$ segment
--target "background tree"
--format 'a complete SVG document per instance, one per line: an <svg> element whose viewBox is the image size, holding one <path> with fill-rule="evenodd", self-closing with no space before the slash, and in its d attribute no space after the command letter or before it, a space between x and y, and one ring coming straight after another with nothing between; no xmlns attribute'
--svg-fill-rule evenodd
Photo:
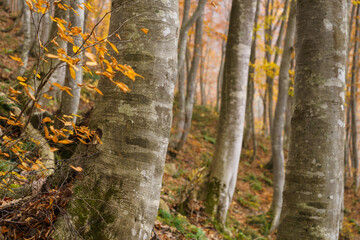
<svg viewBox="0 0 360 240"><path fill-rule="evenodd" d="M272 135L272 152L274 184L274 189L272 205L273 216L274 216L272 223L272 231L276 228L279 222L282 205L282 196L285 177L285 163L283 149L284 148L283 141L283 133L285 122L285 113L287 104L289 84L289 72L291 65L291 57L293 50L293 46L295 34L296 6L296 0L291 0L290 9L286 32L285 36L283 52L281 60L279 78L279 86L278 97L276 105Z"/></svg>
<svg viewBox="0 0 360 240"><path fill-rule="evenodd" d="M253 30L256 5L256 1L252 0L234 0L232 6L230 18L229 32L226 52L222 90L222 98L215 153L211 165L209 183L207 189L206 210L210 215L221 223L225 224L228 209L231 203L236 184L238 166L243 135L244 120L246 99L247 80L252 36Z"/></svg>
<svg viewBox="0 0 360 240"><path fill-rule="evenodd" d="M287 163L284 196L284 203L280 221L277 239L338 239L339 235L340 214L343 190L344 116L344 91L347 48L347 1L324 1L314 2L306 0L298 0L297 5L296 65L295 88L295 108L292 120L289 159Z"/></svg>

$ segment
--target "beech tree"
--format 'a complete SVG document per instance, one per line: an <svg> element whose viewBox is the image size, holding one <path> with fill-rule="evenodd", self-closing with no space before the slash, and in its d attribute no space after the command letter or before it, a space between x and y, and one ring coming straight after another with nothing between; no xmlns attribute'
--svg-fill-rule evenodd
<svg viewBox="0 0 360 240"><path fill-rule="evenodd" d="M72 115L73 117L71 121L75 123L76 121L76 116L80 100L80 94L81 90L78 85L82 84L83 76L83 70L81 66L80 66L72 72L70 67L67 65L66 69L65 86L70 87L72 96L66 92L62 92L61 99L61 103L60 108L57 114L59 119L64 115ZM78 27L82 34L84 27L84 19L85 11L80 8L84 0L73 0L70 4L73 9L77 12L77 15L74 11L70 11L69 16L71 22L73 27ZM69 43L67 50L69 56L75 55L79 60L81 62L83 58L83 53L79 51L79 53L74 52L73 44ZM83 40L80 34L73 37L75 46L80 47L82 44Z"/></svg>
<svg viewBox="0 0 360 240"><path fill-rule="evenodd" d="M287 104L289 84L289 70L290 70L292 50L294 41L295 33L296 5L296 1L292 0L291 3L285 38L284 42L284 47L281 61L279 77L279 84L278 99L276 105L272 135L272 153L273 165L274 187L274 191L272 205L273 214L272 231L276 228L279 222L280 214L282 206L282 196L285 177L285 172L284 165L285 167L283 148L283 133L285 122L285 113Z"/></svg>
<svg viewBox="0 0 360 240"><path fill-rule="evenodd" d="M319 1L297 0L296 49L295 102L295 109L292 118L289 156L286 168L286 178L284 192L284 203L281 215L277 239L320 239L333 240L338 239L341 215L343 188L344 126L345 72L346 68L348 24L347 23L348 5L347 1L323 0Z"/></svg>
<svg viewBox="0 0 360 240"><path fill-rule="evenodd" d="M63 217L58 224L57 239L77 239L81 237L85 239L121 239L128 240L149 239L157 213L161 188L161 184L171 125L173 93L177 74L177 42L178 20L178 1L174 0L165 1L161 0L153 1L150 5L147 0L132 1L114 0L112 4L112 10L109 33L113 36L109 39L116 45L118 52L111 52L118 62L132 66L144 79L139 78L134 82L120 75L116 75L114 79L124 83L132 90L126 94L115 88L113 83L107 79L102 79L98 86L104 96L98 95L95 101L95 108L91 116L91 128L102 134L102 145L90 145L81 153L81 148L77 151L80 156L86 152L91 155L83 162L79 162L83 169L83 179L74 183L73 191L74 195L68 206L68 214ZM114 34L118 34L121 39L117 38Z"/></svg>
<svg viewBox="0 0 360 240"><path fill-rule="evenodd" d="M224 73L221 98L220 116L218 126L218 133L216 143L214 156L211 164L210 175L207 191L206 207L207 211L210 215L221 223L225 224L228 209L231 203L237 180L237 173L243 135L244 120L246 100L247 81L249 66L249 62L256 5L256 0L233 0L230 18L229 30L224 69Z"/></svg>

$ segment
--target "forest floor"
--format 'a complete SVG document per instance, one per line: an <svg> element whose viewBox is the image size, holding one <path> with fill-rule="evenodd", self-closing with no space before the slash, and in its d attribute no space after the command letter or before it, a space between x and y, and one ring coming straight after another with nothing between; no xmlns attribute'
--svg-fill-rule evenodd
<svg viewBox="0 0 360 240"><path fill-rule="evenodd" d="M271 145L270 138L266 138L260 134L257 134L257 148L255 160L251 163L252 149L243 148L239 166L237 186L228 214L227 229L223 229L217 224L211 221L204 211L204 203L199 200L203 191L201 185L205 182L214 149L216 138L217 113L204 107L198 106L194 110L192 127L187 141L182 150L174 160L169 155L167 158L161 196L162 202L158 218L156 222L156 227L159 238L164 240L171 239L276 239L276 232L270 234L271 218L268 212L271 206L273 190L272 185L272 170L264 168L271 158ZM360 239L360 200L350 186L349 180L345 193L345 212L341 239ZM186 199L190 199L187 204L187 208L180 205ZM165 211L168 206L170 212Z"/></svg>
<svg viewBox="0 0 360 240"><path fill-rule="evenodd" d="M220 225L212 222L204 212L204 204L201 200L202 187L205 183L214 150L214 146L216 139L216 126L218 117L217 113L205 107L197 106L194 111L192 128L185 146L175 159L167 157L163 182L159 215L155 223L155 230L159 240L175 239L275 239L276 233L269 234L270 224L270 217L268 213L272 199L272 171L264 167L271 157L270 139L257 134L257 154L254 162L249 162L253 150L243 148L239 168L237 186L228 215L227 228L223 229ZM11 29L14 18L0 7L0 77L1 81L0 88L4 88L3 82L8 82L9 76L17 70L18 64L10 59L9 55L17 56L16 50L21 44L23 38L20 33L18 25ZM348 183L345 193L345 212L341 239L360 239L360 200ZM84 112L91 104L92 96L87 96L81 100L81 107ZM30 58L30 67L34 59ZM184 200L188 200L186 204L181 204Z"/></svg>

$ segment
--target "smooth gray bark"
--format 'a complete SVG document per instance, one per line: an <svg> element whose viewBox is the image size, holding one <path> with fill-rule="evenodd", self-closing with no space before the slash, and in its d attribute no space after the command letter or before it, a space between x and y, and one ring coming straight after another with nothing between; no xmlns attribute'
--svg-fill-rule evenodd
<svg viewBox="0 0 360 240"><path fill-rule="evenodd" d="M57 239L81 239L68 233L78 232L85 239L90 240L109 239L120 240L146 240L150 238L159 205L162 177L171 126L173 97L174 88L177 75L177 64L178 0L154 0L150 5L148 0L131 1L115 0L112 3L112 12L110 22L110 33L116 32L121 36L122 42L116 37L110 37L110 41L115 44L120 53L110 51L119 63L131 65L138 74L142 75L145 79L139 78L134 82L121 74L115 75L114 80L126 83L131 90L127 95L121 91L111 82L107 79L101 79L98 87L104 95L97 95L95 102L95 108L92 115L90 128L102 133L102 145L88 145L86 152L90 154L87 159L80 164L83 168L83 179L74 183L73 192L73 197L67 210L74 230L69 231L64 220L57 234ZM150 29L147 34L142 33L141 28Z"/></svg>
<svg viewBox="0 0 360 240"><path fill-rule="evenodd" d="M175 117L174 133L171 140L170 145L170 152L174 157L183 144L181 143L181 139L183 135L185 126L186 110L185 79L185 58L186 54L187 38L188 32L197 19L202 15L207 1L205 0L199 0L198 5L194 13L189 19L185 18L185 10L184 13L184 20L181 27L180 32L179 38L178 61L179 76L178 83L178 110ZM184 4L190 4L190 2L185 1ZM186 7L188 6L184 6L184 11Z"/></svg>
<svg viewBox="0 0 360 240"><path fill-rule="evenodd" d="M201 56L202 45L203 23L203 15L197 19L196 24L195 43L194 48L194 52L190 71L188 75L187 82L186 102L185 109L185 117L184 128L180 140L175 148L177 152L182 148L185 143L190 130L191 125L195 94L196 86L196 79L199 67L200 60Z"/></svg>
<svg viewBox="0 0 360 240"><path fill-rule="evenodd" d="M360 30L359 32L360 23L359 19L360 15L360 5L357 5L356 15L355 28L355 34L354 49L352 65L351 74L351 93L350 98L351 120L351 131L352 149L351 153L352 165L354 169L355 185L355 190L357 191L359 184L359 179L360 181L358 170L359 172L359 164L357 144L357 96L356 98L357 90L358 67L359 55L359 43L358 39L360 38Z"/></svg>
<svg viewBox="0 0 360 240"><path fill-rule="evenodd" d="M80 100L80 96L81 88L77 85L82 83L83 79L83 71L82 66L83 54L80 50L74 57L79 59L77 66L76 64L77 70L73 68L75 72L75 79L71 76L70 71L70 67L71 66L67 65L66 70L65 84L64 85L71 88L70 93L74 96L70 96L67 92L63 91L61 98L61 104L58 112L57 117L61 119L64 115L73 115L73 119L67 119L75 123L76 123L76 116L78 109ZM83 31L84 27L84 13L86 12L79 7L86 1L83 0L72 0L70 3L72 8L77 11L78 15L73 11L70 11L69 16L72 27L80 27ZM83 40L80 34L73 37L75 46L80 47L84 41ZM72 57L75 53L73 51L73 44L68 43L67 50L67 54Z"/></svg>
<svg viewBox="0 0 360 240"><path fill-rule="evenodd" d="M221 97L221 89L223 77L224 71L225 54L226 50L226 40L224 39L222 43L222 46L221 51L222 51L221 55L220 66L218 75L217 80L217 86L216 111L218 112L220 111Z"/></svg>
<svg viewBox="0 0 360 240"><path fill-rule="evenodd" d="M253 105L255 90L255 72L256 52L257 30L259 10L260 6L260 0L257 0L257 5L255 14L254 29L252 42L251 49L248 79L247 94L246 105L245 124L243 142L243 147L247 148L251 138L252 138L253 156L252 154L251 161L255 160L256 152L256 144L255 129L254 116Z"/></svg>
<svg viewBox="0 0 360 240"><path fill-rule="evenodd" d="M339 236L340 213L342 204L343 184L344 125L345 84L348 28L347 19L347 1L323 0L316 1L306 0L297 0L296 48L295 107L292 120L289 156L286 167L286 176L284 192L284 201L278 230L277 239L310 239L337 240Z"/></svg>
<svg viewBox="0 0 360 240"><path fill-rule="evenodd" d="M279 89L275 112L273 129L271 137L272 149L273 173L274 182L273 186L274 190L272 204L273 220L272 222L271 231L276 229L279 222L283 199L282 197L285 178L285 172L284 165L285 167L283 147L283 133L285 122L285 113L287 104L289 84L289 72L291 65L291 57L295 34L296 12L296 0L291 0L291 4L286 32L282 57L281 60L279 76Z"/></svg>
<svg viewBox="0 0 360 240"><path fill-rule="evenodd" d="M218 132L214 155L211 165L209 181L207 189L206 210L210 215L222 224L225 224L228 209L231 203L237 180L237 174L242 142L245 114L246 96L250 53L252 38L256 5L256 0L233 0L232 8L230 18L229 32L226 52L223 83L222 88L222 97L220 115L218 126Z"/></svg>
<svg viewBox="0 0 360 240"><path fill-rule="evenodd" d="M31 13L30 9L24 0L23 9L23 22L24 36L24 40L22 48L21 57L23 64L24 65L20 66L19 70L17 75L20 76L24 75L25 72L28 65L28 59L31 46Z"/></svg>

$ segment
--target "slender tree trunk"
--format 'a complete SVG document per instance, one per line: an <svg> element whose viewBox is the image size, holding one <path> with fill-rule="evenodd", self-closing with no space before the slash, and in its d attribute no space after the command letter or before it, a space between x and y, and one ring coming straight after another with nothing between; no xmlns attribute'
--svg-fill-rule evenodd
<svg viewBox="0 0 360 240"><path fill-rule="evenodd" d="M351 120L351 114L349 105L347 103L346 112L346 129L345 127L346 135L344 151L344 162L345 166L344 179L344 185L346 185L348 175L351 176L351 172L349 160L349 155L351 147L350 144L350 136L349 136L351 124L350 122ZM348 36L349 36L348 40L347 61L348 61L347 68L346 72L348 73L349 59L351 48L351 44L352 28L354 20L355 12L355 11L357 7L356 5L352 4L351 0L348 2L349 10L351 7L351 12L349 22ZM347 91L349 91L349 86L351 87L350 78L347 77Z"/></svg>
<svg viewBox="0 0 360 240"><path fill-rule="evenodd" d="M26 3L24 3L23 6L23 24L24 36L24 40L22 48L21 57L23 64L19 69L18 74L16 75L20 76L24 75L25 72L28 64L28 59L31 46L31 13L30 9Z"/></svg>
<svg viewBox="0 0 360 240"><path fill-rule="evenodd" d="M179 75L178 84L178 90L179 88L178 97L178 102L179 106L175 118L175 124L174 128L175 130L170 143L170 149L169 153L174 157L176 156L178 147L180 143L184 131L185 123L186 111L185 106L186 102L185 97L185 61L187 41L187 34L191 27L195 22L203 13L206 4L206 0L199 0L197 8L191 17L188 20L188 11L186 17L183 18L187 20L183 22L180 31L179 39L178 62ZM184 6L184 14L186 13L185 10L188 6ZM191 4L186 2L189 0L186 0L184 4Z"/></svg>
<svg viewBox="0 0 360 240"><path fill-rule="evenodd" d="M205 84L206 84L205 80L207 79L205 75L206 64L206 60L207 60L210 48L210 44L207 42L205 50L205 52L204 56L201 54L200 74L200 82L201 100L201 105L205 106L207 101L206 96Z"/></svg>
<svg viewBox="0 0 360 240"><path fill-rule="evenodd" d="M206 204L206 210L211 216L221 223L225 224L228 209L232 200L233 194L235 190L239 160L243 135L245 112L247 81L249 66L249 61L253 30L256 5L256 0L233 0L230 20L228 41L226 51L224 74L222 89L222 97L220 115L218 126L218 133L213 161L211 165Z"/></svg>
<svg viewBox="0 0 360 240"><path fill-rule="evenodd" d="M222 52L221 56L220 65L219 71L217 79L217 90L216 107L216 111L218 112L220 111L221 97L221 89L223 77L224 71L225 54L226 50L226 40L224 39L222 43Z"/></svg>
<svg viewBox="0 0 360 240"><path fill-rule="evenodd" d="M314 2L310 0L297 0L296 66L295 89L295 108L292 121L289 157L286 167L286 178L284 192L284 203L277 235L277 239L316 239L337 240L339 236L339 227L343 188L343 165L344 143L344 113L345 95L344 91L346 70L347 30L347 1L323 0Z"/></svg>
<svg viewBox="0 0 360 240"><path fill-rule="evenodd" d="M203 23L203 15L197 19L196 24L195 42L194 51L190 72L189 71L187 82L187 92L186 96L185 115L185 119L184 128L180 140L175 148L176 152L180 151L185 143L190 130L193 110L194 103L194 99L196 87L196 79L200 61L201 55L202 45ZM205 8L205 5L202 6Z"/></svg>
<svg viewBox="0 0 360 240"><path fill-rule="evenodd" d="M269 76L267 76L267 80L268 100L268 107L269 121L269 125L270 135L272 135L273 125L274 124L273 119L273 89L275 74L275 69L271 69L272 74ZM281 15L281 22L278 37L274 47L275 49L274 59L273 59L272 63L277 64L279 56L280 56L280 47L281 47L284 30L285 23L288 10L288 6L289 0L285 0L284 9ZM272 37L273 31L274 30L270 29L269 34L270 34L269 37ZM272 24L270 24L270 28L271 28L272 28ZM270 14L270 17L272 17L272 14ZM271 58L271 54L269 54L270 56L270 60ZM271 40L269 43L271 44ZM268 46L271 47L271 45Z"/></svg>
<svg viewBox="0 0 360 240"><path fill-rule="evenodd" d="M246 103L245 126L244 130L243 147L247 148L251 138L253 142L253 153L252 160L254 160L256 155L256 144L255 131L254 116L253 105L255 89L254 83L255 73L256 52L257 30L259 10L260 4L259 0L257 0L257 5L255 15L254 28L251 49L250 60L248 77L247 96Z"/></svg>
<svg viewBox="0 0 360 240"><path fill-rule="evenodd" d="M58 83L63 86L64 82L66 73L66 66L64 62L59 68L54 71L50 77L48 82L44 88L44 92L48 95L56 99L56 100L60 100L61 96L61 92L57 91L49 91L50 83ZM56 22L52 21L50 33L50 41L56 37L56 41L59 47L52 43L47 46L49 53L57 55L57 49L63 48L67 52L67 43L63 40L57 35L58 31L58 27ZM67 21L69 16L70 11L66 11L56 6L55 5L54 18L58 18L63 19ZM58 64L59 60L57 59L49 59L47 63L43 64L41 71L46 74L50 69ZM40 105L44 105L49 101L41 96L39 103Z"/></svg>
<svg viewBox="0 0 360 240"><path fill-rule="evenodd" d="M81 88L77 85L82 83L83 79L82 63L83 57L83 53L79 51L74 57L79 58L79 65L77 65L77 71L74 67L73 70L75 73L75 78L71 77L70 66L67 64L66 71L65 86L72 88L70 91L73 96L70 96L67 92L63 91L61 98L61 104L57 114L58 119L60 119L65 115L71 115L74 117L70 120L76 124L76 115L78 110L80 99L80 94ZM72 0L70 4L73 9L77 12L77 15L74 11L70 11L70 21L73 27L78 27L84 30L84 11L80 7L84 2L84 0ZM80 47L82 44L83 40L80 34L73 37L75 46ZM76 53L73 50L73 44L69 43L68 42L67 53L69 56L73 56ZM60 122L58 120L58 125Z"/></svg>
<svg viewBox="0 0 360 240"><path fill-rule="evenodd" d="M359 163L357 145L357 100L356 96L357 90L358 65L359 57L358 53L359 49L359 43L360 33L359 29L360 25L359 23L360 11L360 5L357 5L356 15L355 28L355 33L354 50L352 67L351 74L351 94L350 98L351 118L351 128L352 150L352 162L355 169L355 182L354 180L355 186L355 191L357 191L359 186Z"/></svg>
<svg viewBox="0 0 360 240"><path fill-rule="evenodd" d="M289 72L291 65L292 46L294 42L295 32L296 10L296 0L291 0L291 5L289 15L287 28L284 43L284 47L280 66L278 99L276 105L272 135L272 155L273 163L274 189L272 205L273 216L271 231L276 229L279 222L283 199L282 196L285 178L283 143L283 134L285 119L285 113L287 104L289 84Z"/></svg>
<svg viewBox="0 0 360 240"><path fill-rule="evenodd" d="M83 168L83 179L74 183L73 191L75 197L70 201L67 211L72 224L72 230L68 229L64 217L59 224L56 239L86 239L90 240L109 239L130 240L149 239L156 219L161 187L163 170L169 138L172 116L173 91L177 75L177 41L178 19L178 0L156 1L151 4L146 0L132 1L114 0L112 4L113 10L110 21L110 33L118 32L124 42L117 42L116 36L108 39L117 46L119 53L111 52L118 62L125 63L136 69L137 73L145 77L134 82L121 75L115 76L114 80L123 82L129 86L131 92L124 94L107 79L102 79L99 84L99 88L105 96L97 95L95 102L95 107L91 120L91 128L102 133L102 145L88 146L87 150L92 155L81 164ZM150 29L146 36L140 29L142 28ZM79 233L82 237L70 235L75 232ZM134 18L132 13L136 13L138 17ZM123 25L125 21L129 22Z"/></svg>

